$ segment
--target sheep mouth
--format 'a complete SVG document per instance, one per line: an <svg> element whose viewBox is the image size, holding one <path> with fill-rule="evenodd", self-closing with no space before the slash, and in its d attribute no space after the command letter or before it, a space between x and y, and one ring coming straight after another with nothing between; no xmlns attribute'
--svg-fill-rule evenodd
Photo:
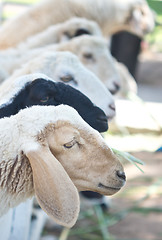
<svg viewBox="0 0 162 240"><path fill-rule="evenodd" d="M109 190L113 190L118 191L122 188L118 187L114 187L106 186L101 183L99 183L98 186L99 188L103 188Z"/></svg>
<svg viewBox="0 0 162 240"><path fill-rule="evenodd" d="M110 121L114 118L115 114L114 116L108 116L108 121Z"/></svg>
<svg viewBox="0 0 162 240"><path fill-rule="evenodd" d="M96 120L96 124L98 124L97 127L96 131L97 130L100 132L104 132L108 130L108 122L107 118L103 119L105 118L97 118Z"/></svg>
<svg viewBox="0 0 162 240"><path fill-rule="evenodd" d="M107 117L105 118L97 118L97 121L103 123L108 124L108 122Z"/></svg>
<svg viewBox="0 0 162 240"><path fill-rule="evenodd" d="M118 89L112 89L114 90L109 90L112 95L114 95L120 90Z"/></svg>

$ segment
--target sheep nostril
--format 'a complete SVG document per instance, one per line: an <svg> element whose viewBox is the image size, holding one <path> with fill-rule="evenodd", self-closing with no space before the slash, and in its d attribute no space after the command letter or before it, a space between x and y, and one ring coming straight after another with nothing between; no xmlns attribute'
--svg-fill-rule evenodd
<svg viewBox="0 0 162 240"><path fill-rule="evenodd" d="M115 108L115 104L113 103L109 105L109 108L114 111L117 110Z"/></svg>
<svg viewBox="0 0 162 240"><path fill-rule="evenodd" d="M125 173L119 170L119 171L116 172L117 176L123 180L126 181L126 177Z"/></svg>
<svg viewBox="0 0 162 240"><path fill-rule="evenodd" d="M108 119L106 115L100 115L98 118L99 120L104 122L108 122Z"/></svg>
<svg viewBox="0 0 162 240"><path fill-rule="evenodd" d="M118 92L120 88L120 85L115 82L114 81L115 91L116 92Z"/></svg>

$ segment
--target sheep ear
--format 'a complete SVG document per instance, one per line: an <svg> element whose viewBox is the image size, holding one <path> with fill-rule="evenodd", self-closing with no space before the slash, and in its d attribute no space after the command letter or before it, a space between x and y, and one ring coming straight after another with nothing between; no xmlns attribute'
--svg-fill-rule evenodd
<svg viewBox="0 0 162 240"><path fill-rule="evenodd" d="M81 28L79 29L77 29L74 35L74 37L81 36L82 35L86 35L84 34L88 35L92 35L87 29Z"/></svg>
<svg viewBox="0 0 162 240"><path fill-rule="evenodd" d="M132 9L131 15L129 19L129 22L133 28L139 31L140 31L140 24L139 24L141 20L141 13L139 9Z"/></svg>
<svg viewBox="0 0 162 240"><path fill-rule="evenodd" d="M64 32L60 37L60 41L59 39L60 42L65 42L69 40L70 38L71 40L71 38L68 32Z"/></svg>
<svg viewBox="0 0 162 240"><path fill-rule="evenodd" d="M34 188L37 200L43 210L59 224L68 227L72 227L75 223L78 217L80 207L79 196L78 192L75 186L62 166L59 162L54 156L51 152L49 148L47 147L42 147L35 151L29 151L26 155L30 162L32 168L33 174Z"/></svg>

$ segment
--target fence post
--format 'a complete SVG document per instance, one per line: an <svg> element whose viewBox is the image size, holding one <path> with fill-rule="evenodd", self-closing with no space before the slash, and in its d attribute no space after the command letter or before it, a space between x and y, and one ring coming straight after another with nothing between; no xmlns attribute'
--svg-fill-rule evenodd
<svg viewBox="0 0 162 240"><path fill-rule="evenodd" d="M0 239L4 240L8 240L9 239L12 227L12 221L13 209L10 209L8 213L4 215L0 218Z"/></svg>
<svg viewBox="0 0 162 240"><path fill-rule="evenodd" d="M28 240L29 238L29 234L31 225L31 221L32 211L33 200L29 199L28 200L22 203L15 208L13 209L12 218L12 225L9 240Z"/></svg>

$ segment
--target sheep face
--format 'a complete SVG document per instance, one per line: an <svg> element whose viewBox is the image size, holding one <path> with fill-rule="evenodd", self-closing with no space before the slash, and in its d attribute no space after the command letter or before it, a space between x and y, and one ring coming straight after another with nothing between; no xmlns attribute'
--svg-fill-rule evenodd
<svg viewBox="0 0 162 240"><path fill-rule="evenodd" d="M117 158L113 154L111 150L104 141L100 134L92 132L88 128L87 131L79 129L69 123L65 122L56 122L54 129L54 134L49 134L48 138L48 142L50 149L53 154L58 160L62 165L75 185L79 191L90 190L98 192L105 195L111 195L117 192L124 185L125 181L125 177L119 177L119 172L123 174L123 168L121 164Z"/></svg>
<svg viewBox="0 0 162 240"><path fill-rule="evenodd" d="M60 51L62 47L63 49L64 50L69 50L78 56L80 60L84 65L87 68L95 74L106 86L111 93L114 94L119 90L120 86L120 78L117 70L114 65L112 56L111 55L108 49L107 42L102 38L94 36L90 36L84 35L86 36L80 36L79 38L75 38L73 39L65 45L60 47L59 49Z"/></svg>
<svg viewBox="0 0 162 240"><path fill-rule="evenodd" d="M135 33L139 36L142 37L146 34L152 31L154 27L155 23L155 17L153 12L149 7L146 1L142 0L140 1L135 2L137 3L132 3L132 8L129 13L130 14L127 18L125 23L126 25L126 30L131 31L129 32Z"/></svg>
<svg viewBox="0 0 162 240"><path fill-rule="evenodd" d="M104 111L108 118L108 119L112 119L115 115L115 107L114 100L111 94L106 88L102 82L90 71L83 66L77 57L73 54L65 51L66 52L61 52L51 53L47 52L43 57L42 55L42 66L39 66L39 69L37 69L37 72L41 72L56 80L56 81L60 81L70 85L71 86L79 90L87 96L90 100ZM40 59L35 60L35 64L37 60L40 61ZM36 70L33 71L36 72Z"/></svg>
<svg viewBox="0 0 162 240"><path fill-rule="evenodd" d="M114 95L115 94L119 91L120 87L120 78L118 72L113 63L112 57L106 45L102 48L100 48L100 49L92 44L90 48L90 46L83 48L82 49L80 54L79 52L79 57L82 63L100 79L111 93L112 94Z"/></svg>

